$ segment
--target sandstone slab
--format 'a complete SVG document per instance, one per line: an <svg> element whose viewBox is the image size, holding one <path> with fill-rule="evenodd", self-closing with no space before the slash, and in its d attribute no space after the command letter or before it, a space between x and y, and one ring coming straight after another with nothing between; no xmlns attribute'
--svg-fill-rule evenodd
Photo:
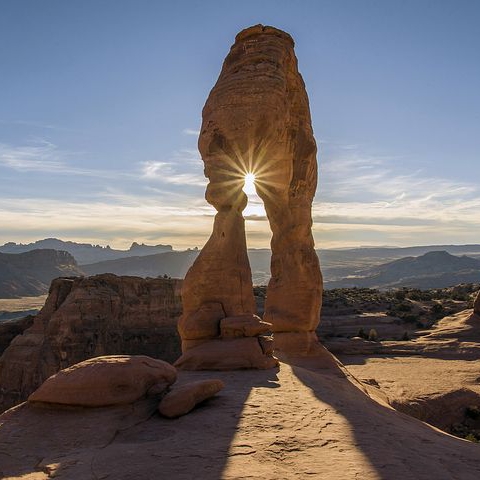
<svg viewBox="0 0 480 480"><path fill-rule="evenodd" d="M132 403L145 396L151 387L163 383L170 385L176 381L176 369L166 362L143 356L107 356L90 359L63 370L49 378L34 392L30 395L28 401L90 407L96 407Z"/></svg>
<svg viewBox="0 0 480 480"><path fill-rule="evenodd" d="M215 379L209 379L188 383L174 388L163 397L158 407L160 414L169 418L179 417L188 413L198 404L212 397L224 388L224 384L221 380Z"/></svg>

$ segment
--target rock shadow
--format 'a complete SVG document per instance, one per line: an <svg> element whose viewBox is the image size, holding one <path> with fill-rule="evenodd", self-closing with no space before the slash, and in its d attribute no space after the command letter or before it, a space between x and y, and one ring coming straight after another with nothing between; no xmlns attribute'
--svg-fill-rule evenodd
<svg viewBox="0 0 480 480"><path fill-rule="evenodd" d="M326 350L317 357L288 359L295 376L313 392L319 401L327 405L332 412L340 415L348 422L351 433L351 441L367 459L378 475L371 478L413 480L449 479L475 480L480 473L480 451L476 445L446 434L414 418L390 408L380 397L375 401L366 392L364 386L359 384ZM343 448L340 443L337 448Z"/></svg>
<svg viewBox="0 0 480 480"><path fill-rule="evenodd" d="M43 472L61 479L81 478L87 480L105 478L124 480L135 478L145 480L163 478L185 479L202 478L214 480L222 478L229 459L238 455L248 455L248 447L237 437L244 407L248 403L251 390L278 388L277 368L263 371L253 370L226 372L180 372L178 385L195 380L218 378L224 381L226 387L218 395L200 405L189 414L177 419L162 418L155 410L157 403L145 401L132 405L120 407L84 409L43 409L24 404L8 412L0 420L0 478L25 476L37 472Z"/></svg>

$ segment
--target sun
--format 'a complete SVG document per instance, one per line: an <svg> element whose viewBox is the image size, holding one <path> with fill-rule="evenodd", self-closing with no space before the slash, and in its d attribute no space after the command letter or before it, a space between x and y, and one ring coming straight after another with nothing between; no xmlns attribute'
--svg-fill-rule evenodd
<svg viewBox="0 0 480 480"><path fill-rule="evenodd" d="M243 190L245 194L250 195L256 194L255 181L255 174L251 173L247 173L244 178L244 185Z"/></svg>

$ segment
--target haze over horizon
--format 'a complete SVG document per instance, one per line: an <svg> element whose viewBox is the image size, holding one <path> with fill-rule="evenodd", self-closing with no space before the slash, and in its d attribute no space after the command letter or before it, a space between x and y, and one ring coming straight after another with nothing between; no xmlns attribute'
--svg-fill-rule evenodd
<svg viewBox="0 0 480 480"><path fill-rule="evenodd" d="M172 244L177 250L203 245L210 234L214 211L204 200L203 164L196 148L202 108L237 32L259 22L289 31L295 41L299 67L306 84L318 148L319 184L313 210L316 248L461 244L478 244L480 216L480 89L479 38L480 3L472 1L406 2L342 1L246 1L239 3L215 1L102 1L41 2L7 0L0 4L0 187L0 244L10 241L26 243L48 237L126 248L133 242ZM249 248L269 247L270 233L261 202L252 194L246 213Z"/></svg>

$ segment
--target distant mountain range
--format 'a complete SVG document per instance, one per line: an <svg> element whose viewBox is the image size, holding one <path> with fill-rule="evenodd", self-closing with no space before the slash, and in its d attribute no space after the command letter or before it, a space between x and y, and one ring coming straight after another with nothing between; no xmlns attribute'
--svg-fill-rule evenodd
<svg viewBox="0 0 480 480"><path fill-rule="evenodd" d="M328 288L343 288L358 287L379 288L383 289L388 288L408 287L424 289L435 288L442 288L462 283L480 283L480 260L463 255L459 257L452 255L445 251L433 251L417 257L407 257L359 271L352 275L340 280L328 282Z"/></svg>
<svg viewBox="0 0 480 480"><path fill-rule="evenodd" d="M51 280L58 276L109 273L147 277L168 276L176 278L183 278L199 253L198 249L175 252L170 245L149 246L133 242L129 250L115 250L108 247L64 241L56 239L45 239L27 245L8 243L0 247L0 252L9 251L11 259L25 254L12 255L21 251L32 251L28 261L22 260L24 267L22 273L15 267L7 267L7 256L0 265L0 278L3 282L0 291L0 298L7 298L11 296L34 295L45 293ZM400 248L384 247L372 247L332 250L327 249L317 250L320 259L325 288L354 287L390 288L405 286L421 288L441 288L461 283L480 283L480 245L447 246L424 246ZM248 251L254 285L267 284L270 276L270 249L251 249ZM68 251L70 256L64 258L64 267L60 268L53 258L50 266L36 262L36 255L45 258L43 253L34 253L33 247L50 245ZM36 252L46 252L37 248ZM25 284L22 288L22 278Z"/></svg>
<svg viewBox="0 0 480 480"><path fill-rule="evenodd" d="M25 296L34 296L46 293L48 290L52 279L62 276L74 276L83 275L73 256L66 252L48 249L36 250L18 254L10 254L0 253L0 298L13 298Z"/></svg>
<svg viewBox="0 0 480 480"><path fill-rule="evenodd" d="M128 250L119 250L113 249L108 246L104 247L99 245L95 245L84 243L78 243L70 241L65 241L54 238L49 238L26 244L19 244L12 242L7 243L0 247L0 253L22 253L39 249L49 249L65 251L74 256L76 261L80 265L135 256L141 256L154 254L168 252L173 250L171 245L159 245L151 246L134 242L132 244Z"/></svg>

